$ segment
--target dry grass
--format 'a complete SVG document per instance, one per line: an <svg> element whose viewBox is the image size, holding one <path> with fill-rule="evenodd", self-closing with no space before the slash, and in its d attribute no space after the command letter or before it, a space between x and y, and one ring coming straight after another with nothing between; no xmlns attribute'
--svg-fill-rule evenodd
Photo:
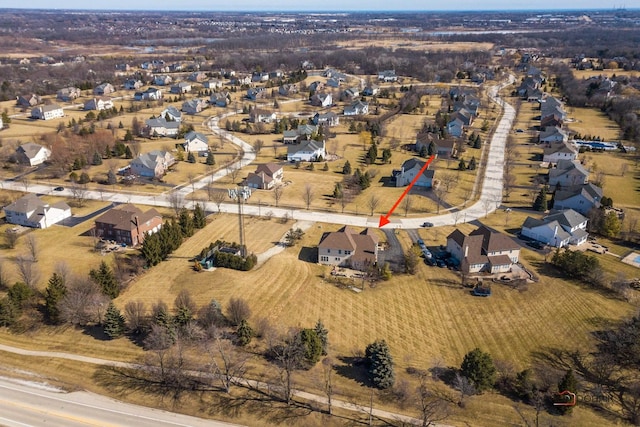
<svg viewBox="0 0 640 427"><path fill-rule="evenodd" d="M602 112L592 108L587 108L567 107L567 112L569 117L576 121L567 123L567 127L573 132L579 133L583 136L590 135L594 137L598 136L607 141L618 141L620 137L620 130L619 126Z"/></svg>
<svg viewBox="0 0 640 427"><path fill-rule="evenodd" d="M579 70L573 69L572 71L575 78L579 80L602 76L611 78L614 74L619 77L622 76L632 77L636 77L640 76L640 71L617 69L595 70Z"/></svg>

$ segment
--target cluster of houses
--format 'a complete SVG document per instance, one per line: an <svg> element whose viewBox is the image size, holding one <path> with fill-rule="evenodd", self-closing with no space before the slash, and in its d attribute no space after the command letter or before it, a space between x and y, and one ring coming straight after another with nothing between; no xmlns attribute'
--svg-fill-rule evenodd
<svg viewBox="0 0 640 427"><path fill-rule="evenodd" d="M466 129L469 127L478 116L481 103L474 90L467 88L455 87L450 89L449 96L453 102L451 106L452 113L450 114L447 126L447 134L454 137L461 137Z"/></svg>

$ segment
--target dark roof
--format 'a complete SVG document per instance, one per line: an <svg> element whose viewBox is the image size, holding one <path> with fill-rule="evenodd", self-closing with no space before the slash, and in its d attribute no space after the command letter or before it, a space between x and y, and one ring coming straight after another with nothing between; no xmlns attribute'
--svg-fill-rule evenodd
<svg viewBox="0 0 640 427"><path fill-rule="evenodd" d="M115 208L111 209L96 219L95 222L98 223L111 224L115 229L128 230L132 230L136 228L136 216L139 225L155 217L161 217L158 211L153 208L145 212L132 204L126 204Z"/></svg>
<svg viewBox="0 0 640 427"><path fill-rule="evenodd" d="M258 165L255 172L257 174L261 172L265 173L267 175L272 177L275 173L281 169L282 169L282 166L272 162L264 164Z"/></svg>
<svg viewBox="0 0 640 427"><path fill-rule="evenodd" d="M503 234L490 229L486 226L482 226L470 233L470 236L482 235L483 239L482 244L482 249L487 253L510 250L519 249L520 247L513 239Z"/></svg>

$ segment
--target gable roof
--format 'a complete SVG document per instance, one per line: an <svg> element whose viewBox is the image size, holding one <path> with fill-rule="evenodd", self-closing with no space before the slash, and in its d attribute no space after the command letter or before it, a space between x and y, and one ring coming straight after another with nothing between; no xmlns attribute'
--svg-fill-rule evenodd
<svg viewBox="0 0 640 427"><path fill-rule="evenodd" d="M198 139L203 142L208 143L208 139L204 134L194 131L189 131L185 136L186 143L187 142L191 142L196 139Z"/></svg>
<svg viewBox="0 0 640 427"><path fill-rule="evenodd" d="M578 226L588 220L587 218L572 209L568 209L549 215L543 218L546 222L556 221L562 225L571 229Z"/></svg>
<svg viewBox="0 0 640 427"><path fill-rule="evenodd" d="M152 208L145 212L144 212L139 208L132 204L126 204L111 209L96 219L95 222L98 222L112 225L116 229L131 231L141 224L146 222L155 217L162 217L156 209ZM136 224L136 216L137 218L138 224Z"/></svg>
<svg viewBox="0 0 640 427"><path fill-rule="evenodd" d="M35 158L38 154L44 147L38 144L32 142L28 142L28 143L23 144L17 148L17 152L18 151L24 154L27 158L31 159Z"/></svg>
<svg viewBox="0 0 640 427"><path fill-rule="evenodd" d="M571 198L575 196L580 195L584 196L588 200L594 202L602 200L603 194L603 189L591 183L587 183L580 186L571 188L563 189L556 191L554 195L554 200L559 201L565 200Z"/></svg>
<svg viewBox="0 0 640 427"><path fill-rule="evenodd" d="M265 173L267 175L272 177L275 173L282 169L282 166L272 162L269 162L269 163L258 165L255 173L257 174L261 172Z"/></svg>
<svg viewBox="0 0 640 427"><path fill-rule="evenodd" d="M357 262L371 260L375 255L378 243L378 237L368 228L359 233L349 226L345 226L336 232L330 232L323 235L318 246L319 248L347 250L352 251L351 260Z"/></svg>
<svg viewBox="0 0 640 427"><path fill-rule="evenodd" d="M403 162L401 167L405 172L411 170L415 168L420 169L424 166L425 162L414 157ZM435 170L430 169L429 165L423 173L424 176L428 178L433 178L434 176Z"/></svg>
<svg viewBox="0 0 640 427"><path fill-rule="evenodd" d="M481 227L471 232L469 236L482 236L482 249L487 253L502 251L519 249L520 247L515 241L508 236L493 230L485 226L481 226Z"/></svg>

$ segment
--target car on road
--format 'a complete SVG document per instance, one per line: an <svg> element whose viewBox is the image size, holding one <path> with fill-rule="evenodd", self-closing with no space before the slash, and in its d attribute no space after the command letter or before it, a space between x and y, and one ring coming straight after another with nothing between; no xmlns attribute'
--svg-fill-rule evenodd
<svg viewBox="0 0 640 427"><path fill-rule="evenodd" d="M56 187L55 186L54 191L63 191L64 189L64 187L60 186Z"/></svg>
<svg viewBox="0 0 640 427"><path fill-rule="evenodd" d="M523 133L524 131L525 130L518 128L520 129L516 129L516 133Z"/></svg>
<svg viewBox="0 0 640 427"><path fill-rule="evenodd" d="M433 223L429 222L424 222L422 225L422 227L433 227L434 225Z"/></svg>

